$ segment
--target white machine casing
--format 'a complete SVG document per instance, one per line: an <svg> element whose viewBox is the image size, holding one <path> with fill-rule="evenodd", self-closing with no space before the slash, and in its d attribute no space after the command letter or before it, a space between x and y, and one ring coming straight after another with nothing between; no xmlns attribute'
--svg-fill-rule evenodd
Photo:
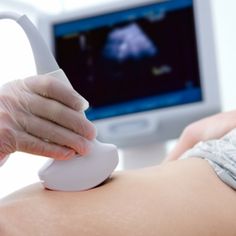
<svg viewBox="0 0 236 236"><path fill-rule="evenodd" d="M45 188L53 190L62 191L82 191L90 189L95 187L99 185L109 178L112 172L118 164L118 154L117 149L114 145L110 144L103 144L97 141L93 141L91 151L87 156L82 157L78 155L69 160L64 161L58 160L50 160L41 168L39 172L39 176Z"/></svg>

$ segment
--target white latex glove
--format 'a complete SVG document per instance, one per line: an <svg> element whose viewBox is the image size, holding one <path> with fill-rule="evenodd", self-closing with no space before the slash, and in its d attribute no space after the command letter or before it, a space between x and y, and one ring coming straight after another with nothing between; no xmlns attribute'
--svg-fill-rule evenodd
<svg viewBox="0 0 236 236"><path fill-rule="evenodd" d="M11 82L6 84L0 88L0 160L9 154L17 151L21 151L44 156L51 157L57 159L66 159L72 157L77 153L84 155L89 152L90 143L89 140L95 139L96 133L94 125L86 119L83 112L88 106L88 102L83 98L74 90L57 79L53 77L45 75L41 75Z"/></svg>

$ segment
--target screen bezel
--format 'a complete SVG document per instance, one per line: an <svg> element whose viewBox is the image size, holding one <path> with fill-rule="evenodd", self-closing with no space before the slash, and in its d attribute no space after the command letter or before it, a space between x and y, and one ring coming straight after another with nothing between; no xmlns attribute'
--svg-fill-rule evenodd
<svg viewBox="0 0 236 236"><path fill-rule="evenodd" d="M139 137L147 135L148 137L155 136L155 140L165 140L171 138L175 138L186 125L191 122L207 115L213 114L220 111L221 107L218 84L217 67L216 55L214 37L212 17L210 2L209 1L193 0L194 10L195 27L197 40L197 45L199 61L199 67L201 80L203 100L198 102L153 110L124 115L116 117L107 118L93 122L97 125L101 140L107 141L108 140L122 146L134 142L138 143ZM132 0L128 1L124 0L114 1L95 5L63 14L51 16L46 16L38 22L39 29L52 51L54 52L54 46L53 25L60 23L87 18L117 11L119 11L150 4L157 3L157 0ZM127 127L127 125L140 120L147 120L148 126L143 132L142 130L138 131L133 126L130 130L129 134L123 134L123 127ZM133 136L137 137L133 141L129 141ZM120 127L117 132L113 127ZM165 133L162 134L161 130L165 130ZM173 125L173 117L175 117L175 121ZM158 129L158 136L156 134Z"/></svg>

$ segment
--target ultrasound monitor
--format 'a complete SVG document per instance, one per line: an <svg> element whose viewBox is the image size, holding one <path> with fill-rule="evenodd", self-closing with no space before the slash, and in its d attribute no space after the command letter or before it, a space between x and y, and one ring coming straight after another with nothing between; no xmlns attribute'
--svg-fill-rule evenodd
<svg viewBox="0 0 236 236"><path fill-rule="evenodd" d="M183 128L192 121L219 111L220 106L216 66L215 52L209 1L191 0L150 1L144 0L124 1L119 0L95 6L85 9L80 9L76 12L50 17L43 21L39 26L55 55L60 66L65 72L74 88L89 101L90 107L86 112L87 117L97 125L100 140L115 143L120 146L136 145L147 142L156 141L164 141L178 136Z"/></svg>

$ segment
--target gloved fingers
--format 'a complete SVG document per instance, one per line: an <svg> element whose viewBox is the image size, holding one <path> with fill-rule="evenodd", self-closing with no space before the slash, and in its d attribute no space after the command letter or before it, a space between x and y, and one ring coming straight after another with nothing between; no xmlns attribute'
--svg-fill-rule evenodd
<svg viewBox="0 0 236 236"><path fill-rule="evenodd" d="M54 143L58 145L65 146L70 148L74 150L81 155L85 155L89 153L90 149L90 142L86 139L82 137L74 132L70 130L60 126L55 123L43 119L32 115L28 115L18 119L18 121L21 126L26 132L47 142Z"/></svg>
<svg viewBox="0 0 236 236"><path fill-rule="evenodd" d="M16 147L15 142L16 142L15 137L15 132L12 128L8 127L5 127L0 129L0 160L4 158L5 156L10 154L16 151Z"/></svg>
<svg viewBox="0 0 236 236"><path fill-rule="evenodd" d="M0 125L1 123L0 132L0 158L4 158L3 157L16 151L16 133L14 120L12 119L11 115L5 112L0 112Z"/></svg>
<svg viewBox="0 0 236 236"><path fill-rule="evenodd" d="M17 151L20 151L29 153L37 155L49 157L54 158L58 160L64 160L72 158L75 154L75 151L69 148L54 144L55 143L49 143L42 140L36 137L31 135L24 132L18 132L17 135Z"/></svg>
<svg viewBox="0 0 236 236"><path fill-rule="evenodd" d="M23 80L25 85L29 90L42 96L45 97L53 99L77 111L83 111L87 109L89 105L87 100L86 100L71 87L60 81L56 78L52 76L46 75L42 75L37 77L37 79L34 77L30 77Z"/></svg>
<svg viewBox="0 0 236 236"><path fill-rule="evenodd" d="M61 126L71 130L84 137L90 140L94 139L96 135L96 130L94 125L88 120L86 118L82 112L75 111L62 104L57 102L53 100L34 95L29 101L30 105L30 111L35 115L40 117L51 121L56 123Z"/></svg>

